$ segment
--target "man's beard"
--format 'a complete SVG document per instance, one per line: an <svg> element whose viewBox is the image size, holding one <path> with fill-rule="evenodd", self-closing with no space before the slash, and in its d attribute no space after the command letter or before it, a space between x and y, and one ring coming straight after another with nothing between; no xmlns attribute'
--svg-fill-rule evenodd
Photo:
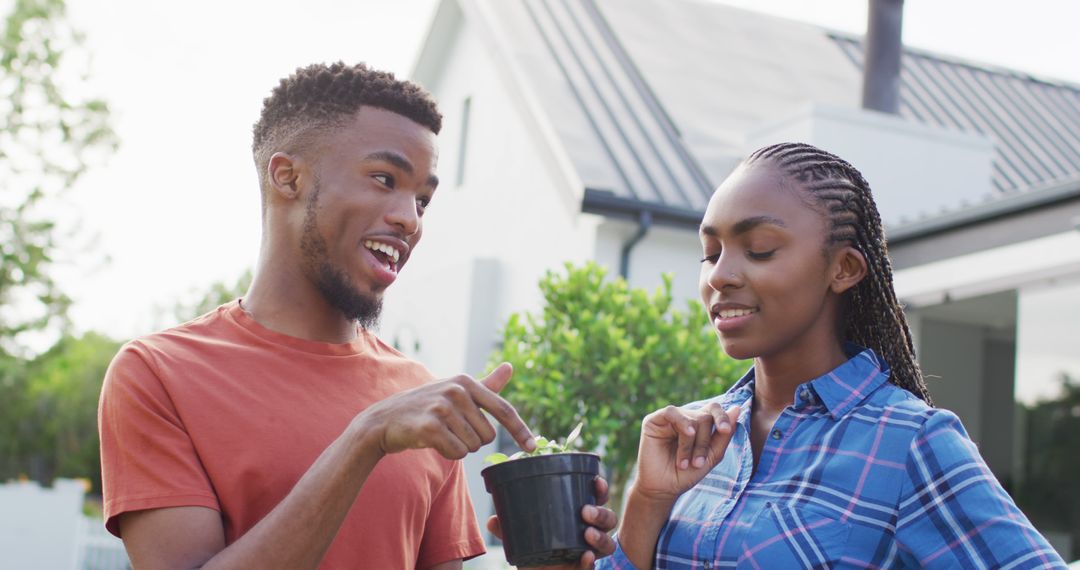
<svg viewBox="0 0 1080 570"><path fill-rule="evenodd" d="M319 191L319 182L316 177L311 198L308 200L301 242L301 249L308 274L314 277L316 287L327 302L338 310L346 317L357 322L362 328L370 330L377 327L382 307L382 299L359 291L351 284L345 271L331 262L325 241L318 232L316 221L316 204Z"/></svg>

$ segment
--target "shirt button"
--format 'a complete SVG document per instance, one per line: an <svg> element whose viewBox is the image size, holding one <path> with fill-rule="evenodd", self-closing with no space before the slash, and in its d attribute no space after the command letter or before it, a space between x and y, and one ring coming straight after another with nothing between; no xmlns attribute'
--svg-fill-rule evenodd
<svg viewBox="0 0 1080 570"><path fill-rule="evenodd" d="M780 440L782 437L782 432L778 429L774 429L771 434L771 437L775 440Z"/></svg>
<svg viewBox="0 0 1080 570"><path fill-rule="evenodd" d="M709 561L705 561L703 565L703 568L706 570L710 570L712 567L712 563Z"/></svg>
<svg viewBox="0 0 1080 570"><path fill-rule="evenodd" d="M806 402L810 401L810 394L808 390L805 389L801 391L800 392L799 396L801 401Z"/></svg>

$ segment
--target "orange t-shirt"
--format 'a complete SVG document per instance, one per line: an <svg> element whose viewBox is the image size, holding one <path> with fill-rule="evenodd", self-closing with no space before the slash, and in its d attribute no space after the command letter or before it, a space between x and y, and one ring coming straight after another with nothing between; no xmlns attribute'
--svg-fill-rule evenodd
<svg viewBox="0 0 1080 570"><path fill-rule="evenodd" d="M356 414L386 397L433 380L431 373L365 331L348 344L328 344L289 337L259 325L233 301L191 322L127 343L110 365L101 396L99 418L106 527L119 537L118 515L135 510L200 505L220 511L228 543L232 543L268 514L285 496L327 446L340 435ZM449 560L470 558L485 552L460 462L447 460L431 450L415 450L385 456L371 473L322 562L324 568L425 568Z"/></svg>

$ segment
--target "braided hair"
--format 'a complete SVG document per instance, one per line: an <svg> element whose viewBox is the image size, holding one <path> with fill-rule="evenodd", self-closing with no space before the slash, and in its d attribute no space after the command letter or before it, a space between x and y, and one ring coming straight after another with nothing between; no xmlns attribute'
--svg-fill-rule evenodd
<svg viewBox="0 0 1080 570"><path fill-rule="evenodd" d="M752 153L743 163L748 166L758 163L770 164L808 193L822 209L831 225L826 245L850 244L862 253L868 264L868 275L846 293L841 316L843 337L847 340L872 349L890 365L892 371L890 381L932 405L931 398L915 356L912 336L902 307L898 301L893 286L893 275L879 214L866 179L853 165L834 155L805 143L781 143L762 148Z"/></svg>
<svg viewBox="0 0 1080 570"><path fill-rule="evenodd" d="M314 64L297 70L290 76L281 80L264 101L260 116L253 128L253 154L259 174L261 186L265 189L267 165L272 154L279 151L297 152L310 143L312 136L321 130L339 126L357 113L361 106L369 106L391 111L415 122L438 134L441 129L442 117L432 96L421 87L411 82L396 79L393 73L372 69L364 64L348 65L339 62L331 64Z"/></svg>

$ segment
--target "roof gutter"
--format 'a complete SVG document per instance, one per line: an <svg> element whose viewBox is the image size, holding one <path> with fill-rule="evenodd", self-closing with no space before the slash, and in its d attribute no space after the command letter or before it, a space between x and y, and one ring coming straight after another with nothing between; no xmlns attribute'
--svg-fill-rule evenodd
<svg viewBox="0 0 1080 570"><path fill-rule="evenodd" d="M582 200L582 212L601 215L606 217L631 221L640 221L640 216L643 211L647 211L651 214L653 224L676 227L697 232L704 212L693 209L641 201L636 199L616 196L613 191L590 188L586 188Z"/></svg>
<svg viewBox="0 0 1080 570"><path fill-rule="evenodd" d="M1080 175L1037 189L1019 193L952 213L892 228L886 228L888 242L891 246L926 238L939 234L1042 208L1049 207L1080 198Z"/></svg>

